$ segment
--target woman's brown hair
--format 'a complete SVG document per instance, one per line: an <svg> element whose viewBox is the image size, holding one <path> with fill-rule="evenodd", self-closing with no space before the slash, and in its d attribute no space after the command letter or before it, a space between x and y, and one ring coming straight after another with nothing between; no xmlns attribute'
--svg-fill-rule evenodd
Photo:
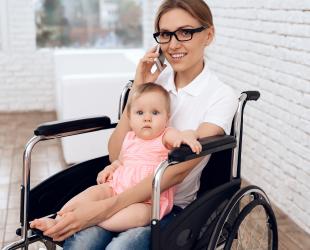
<svg viewBox="0 0 310 250"><path fill-rule="evenodd" d="M178 8L185 10L200 22L202 26L206 27L210 27L213 26L213 19L211 11L209 7L204 0L167 0L163 1L161 5L160 5L155 18L155 31L158 32L159 30L159 22L162 15L173 9Z"/></svg>

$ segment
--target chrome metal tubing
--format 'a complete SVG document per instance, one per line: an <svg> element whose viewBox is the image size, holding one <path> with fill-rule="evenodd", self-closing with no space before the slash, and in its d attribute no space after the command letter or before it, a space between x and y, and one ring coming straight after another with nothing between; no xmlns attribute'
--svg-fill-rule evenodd
<svg viewBox="0 0 310 250"><path fill-rule="evenodd" d="M26 242L22 239L14 242L13 242L6 246L1 249L3 250L12 250L24 247L25 243Z"/></svg>
<svg viewBox="0 0 310 250"><path fill-rule="evenodd" d="M36 143L37 143L42 140L45 140L45 138L41 136L33 136L28 142L25 147L23 158L23 180L22 184L24 188L23 207L23 216L22 235L22 239L25 243L25 249L28 249L28 233L27 235L28 229L28 224L27 219L29 203L30 183L31 160L31 154L32 150Z"/></svg>
<svg viewBox="0 0 310 250"><path fill-rule="evenodd" d="M160 195L161 191L160 186L162 177L165 171L168 167L177 163L178 162L168 163L168 160L164 160L166 161L161 162L155 172L152 185L152 220L159 220L160 218Z"/></svg>
<svg viewBox="0 0 310 250"><path fill-rule="evenodd" d="M119 101L118 119L120 120L123 110L124 103L125 101L125 97L128 90L131 89L131 88L133 84L130 80L125 86L122 91Z"/></svg>
<svg viewBox="0 0 310 250"><path fill-rule="evenodd" d="M16 241L11 243L3 248L1 249L4 250L11 250L20 249L26 247L25 241L21 239L21 240ZM41 240L41 237L37 235L32 235L28 237L28 244L36 242Z"/></svg>
<svg viewBox="0 0 310 250"><path fill-rule="evenodd" d="M233 134L236 140L236 146L233 150L233 158L232 162L233 162L232 170L232 174L234 178L237 177L238 167L239 148L240 142L240 136L241 130L240 132L241 127L242 117L242 111L244 103L247 97L246 93L243 93L239 98L239 102L237 110L234 121L234 130Z"/></svg>

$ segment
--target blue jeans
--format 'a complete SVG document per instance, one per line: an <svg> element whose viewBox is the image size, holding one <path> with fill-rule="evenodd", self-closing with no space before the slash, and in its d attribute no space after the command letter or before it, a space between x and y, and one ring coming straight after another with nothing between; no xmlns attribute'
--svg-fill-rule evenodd
<svg viewBox="0 0 310 250"><path fill-rule="evenodd" d="M76 233L65 241L63 248L65 250L74 250L78 249L85 250L100 250L104 249L109 250L126 250L130 249L137 250L145 250L150 249L151 226L133 228L121 233L114 233L97 226L93 226ZM177 215L182 209L178 207L174 206L171 212L167 215L161 220L161 227L167 225L171 219Z"/></svg>

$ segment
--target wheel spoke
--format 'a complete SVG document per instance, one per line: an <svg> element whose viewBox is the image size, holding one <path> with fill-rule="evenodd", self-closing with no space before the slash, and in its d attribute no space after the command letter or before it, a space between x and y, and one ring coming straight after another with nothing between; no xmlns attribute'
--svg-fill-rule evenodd
<svg viewBox="0 0 310 250"><path fill-rule="evenodd" d="M224 245L224 250L231 250L229 249L238 250L276 250L278 245L278 236L276 219L268 198L264 192L259 187L253 186L248 186L238 191L228 203L225 209L221 214L219 222L215 229L211 239L218 239L215 241L210 241L209 247L213 248L214 245ZM220 241L218 240L224 238L225 241Z"/></svg>

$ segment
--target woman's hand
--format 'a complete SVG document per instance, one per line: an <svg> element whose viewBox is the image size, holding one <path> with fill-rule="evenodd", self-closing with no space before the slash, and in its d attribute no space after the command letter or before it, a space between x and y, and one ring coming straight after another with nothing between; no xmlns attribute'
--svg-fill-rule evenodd
<svg viewBox="0 0 310 250"><path fill-rule="evenodd" d="M156 67L156 71L152 73L151 70L155 62L155 59L158 58L159 54L160 53L156 53L156 46L147 51L147 53L140 60L136 70L136 73L134 81L134 85L138 85L149 82L155 82L158 77L160 73L160 72ZM164 65L165 69L166 65Z"/></svg>
<svg viewBox="0 0 310 250"><path fill-rule="evenodd" d="M107 182L113 179L113 174L115 171L121 164L118 160L115 161L110 164L111 165L106 166L103 170L98 173L96 181L97 181L97 184L102 184Z"/></svg>
<svg viewBox="0 0 310 250"><path fill-rule="evenodd" d="M45 231L44 230L44 235L48 236L52 238L56 241L62 241L73 235L75 233L89 227L97 224L104 220L110 216L109 212L114 205L115 198L114 197L103 200L97 201L88 201L87 203L79 204L79 206L68 206L59 211L57 214L61 216L61 219L53 226Z"/></svg>

